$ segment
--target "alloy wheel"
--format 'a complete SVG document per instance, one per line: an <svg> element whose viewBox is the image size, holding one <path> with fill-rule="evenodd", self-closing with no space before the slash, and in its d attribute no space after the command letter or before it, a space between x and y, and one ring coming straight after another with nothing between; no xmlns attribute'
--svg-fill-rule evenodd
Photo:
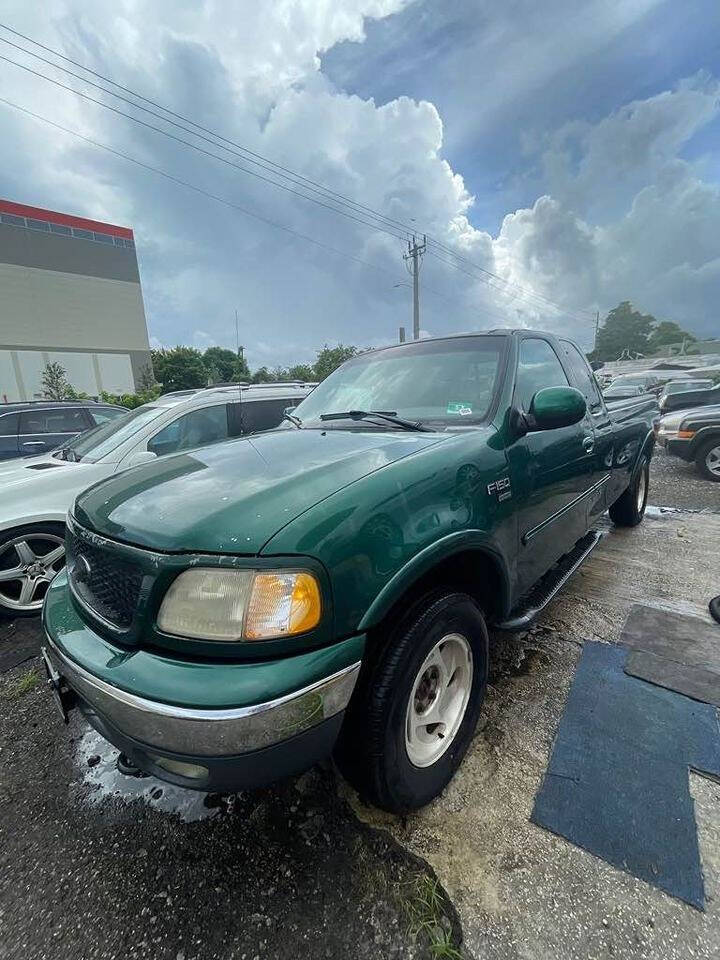
<svg viewBox="0 0 720 960"><path fill-rule="evenodd" d="M646 470L643 468L640 472L637 489L637 509L639 513L643 510L646 495L647 485L647 481Z"/></svg>
<svg viewBox="0 0 720 960"><path fill-rule="evenodd" d="M720 477L720 444L707 452L705 459L705 463L708 470L713 476Z"/></svg>
<svg viewBox="0 0 720 960"><path fill-rule="evenodd" d="M19 612L31 612L40 609L49 584L63 567L65 560L64 539L56 534L39 531L18 536L0 546L0 606Z"/></svg>
<svg viewBox="0 0 720 960"><path fill-rule="evenodd" d="M412 764L418 767L426 767L435 763L451 745L462 723L472 688L473 668L472 650L466 637L454 632L445 636L433 647L417 673L407 707L405 742L407 754Z"/></svg>

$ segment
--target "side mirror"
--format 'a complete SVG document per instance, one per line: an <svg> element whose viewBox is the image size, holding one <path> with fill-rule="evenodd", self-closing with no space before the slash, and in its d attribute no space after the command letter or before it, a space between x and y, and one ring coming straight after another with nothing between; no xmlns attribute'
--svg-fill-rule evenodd
<svg viewBox="0 0 720 960"><path fill-rule="evenodd" d="M149 462L157 458L157 456L154 452L147 450L137 450L130 454L125 462L125 467L132 467Z"/></svg>
<svg viewBox="0 0 720 960"><path fill-rule="evenodd" d="M580 391L572 387L549 387L540 390L534 395L531 402L530 411L526 418L529 431L538 431L555 429L576 424L586 415L587 407L585 398Z"/></svg>
<svg viewBox="0 0 720 960"><path fill-rule="evenodd" d="M283 413L285 415L291 414L292 412L299 405L296 403L291 405L284 408Z"/></svg>

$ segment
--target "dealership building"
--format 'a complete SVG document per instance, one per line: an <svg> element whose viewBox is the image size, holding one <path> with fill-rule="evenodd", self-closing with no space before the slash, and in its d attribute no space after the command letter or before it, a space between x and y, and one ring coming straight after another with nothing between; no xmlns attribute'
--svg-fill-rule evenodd
<svg viewBox="0 0 720 960"><path fill-rule="evenodd" d="M112 393L135 392L142 373L150 362L150 350L133 233L131 229L0 199L0 402L41 398L44 366L53 361L61 363L71 387L94 397L105 391Z"/></svg>

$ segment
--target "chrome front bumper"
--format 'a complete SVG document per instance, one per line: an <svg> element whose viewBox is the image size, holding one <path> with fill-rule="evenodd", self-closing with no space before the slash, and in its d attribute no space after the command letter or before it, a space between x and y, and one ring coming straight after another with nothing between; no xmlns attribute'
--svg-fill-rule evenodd
<svg viewBox="0 0 720 960"><path fill-rule="evenodd" d="M66 657L47 635L43 654L63 683L75 693L84 707L95 712L128 738L165 752L200 757L234 757L280 743L308 730L343 711L351 698L360 670L359 662L307 687L270 701L240 708L202 710L185 708L140 697L102 681Z"/></svg>

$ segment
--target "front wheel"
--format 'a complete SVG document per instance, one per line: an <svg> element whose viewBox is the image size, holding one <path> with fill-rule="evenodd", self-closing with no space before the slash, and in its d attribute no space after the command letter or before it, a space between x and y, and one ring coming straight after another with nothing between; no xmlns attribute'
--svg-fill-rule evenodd
<svg viewBox="0 0 720 960"><path fill-rule="evenodd" d="M14 616L31 616L40 612L48 586L65 564L64 536L65 530L63 523L46 523L29 525L0 533L0 610Z"/></svg>
<svg viewBox="0 0 720 960"><path fill-rule="evenodd" d="M338 761L344 773L365 799L390 812L400 812L423 806L439 794L453 777L471 742L486 689L488 662L488 636L483 615L475 602L466 594L451 592L429 596L398 629L366 675L351 704L338 751Z"/></svg>
<svg viewBox="0 0 720 960"><path fill-rule="evenodd" d="M695 463L698 470L706 479L713 481L720 481L720 439L716 438L704 444L698 451L695 459Z"/></svg>
<svg viewBox="0 0 720 960"><path fill-rule="evenodd" d="M630 527L638 525L644 517L647 502L649 486L649 460L643 455L636 470L635 476L629 486L621 496L609 509L610 518L616 525Z"/></svg>

